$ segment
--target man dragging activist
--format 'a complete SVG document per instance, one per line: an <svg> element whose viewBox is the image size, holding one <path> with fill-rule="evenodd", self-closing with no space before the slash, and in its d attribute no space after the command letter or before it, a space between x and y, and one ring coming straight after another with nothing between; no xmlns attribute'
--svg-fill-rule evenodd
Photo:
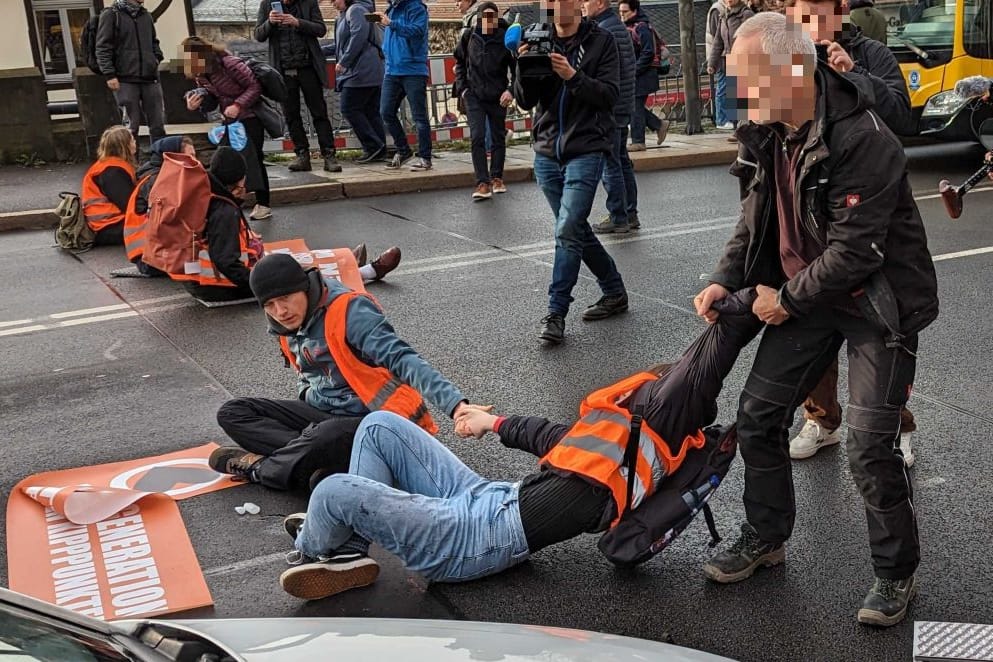
<svg viewBox="0 0 993 662"><path fill-rule="evenodd" d="M424 397L453 418L470 406L462 393L398 336L373 298L348 289L337 280L323 277L316 268L306 270L289 254L271 254L260 260L250 273L250 288L265 312L271 334L276 336L288 367L292 365L300 375L297 399L238 398L224 403L217 414L218 423L239 447L222 447L213 452L208 463L214 470L277 489L307 489L313 475L348 470L353 438L363 418L372 411L383 410L396 413L432 434L438 430L424 402Z"/></svg>
<svg viewBox="0 0 993 662"><path fill-rule="evenodd" d="M467 408L455 416L459 435L480 437L496 431L505 447L522 449L540 458L540 469L518 482L490 481L474 473L440 442L408 419L383 411L371 415L357 428L349 473L327 476L314 489L306 514L289 515L283 524L296 543L286 560L294 565L279 578L284 591L302 599L319 599L375 581L379 565L366 554L371 541L400 557L407 567L437 582L460 582L495 574L521 562L544 547L590 532L600 532L615 526L630 504L632 510L665 485L666 477L674 475L689 454L706 444L702 429L716 418L718 394L739 353L763 325L750 311L757 291L748 288L715 303L719 321L705 330L675 365L658 365L593 393L584 400L582 417L571 426L529 416L499 417L479 408ZM626 464L623 453L632 430L633 411L643 417L632 465ZM635 466L636 479L627 481L627 466Z"/></svg>

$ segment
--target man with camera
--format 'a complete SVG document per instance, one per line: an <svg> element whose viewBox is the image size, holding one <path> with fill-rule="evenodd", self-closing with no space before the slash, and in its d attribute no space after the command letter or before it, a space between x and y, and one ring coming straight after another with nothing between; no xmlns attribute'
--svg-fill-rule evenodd
<svg viewBox="0 0 993 662"><path fill-rule="evenodd" d="M604 296L583 312L583 320L600 320L627 311L628 299L622 278L614 262L596 237L588 221L604 158L612 152L614 140L613 108L619 97L619 58L613 36L589 20L581 17L579 0L542 0L541 9L553 24L531 26L524 32L516 69L514 96L521 109L534 110L532 133L535 154L534 173L556 219L555 233L556 245L548 310L539 337L547 345L558 345L564 340L565 319L572 301L572 290L577 282L581 266L584 262L596 277Z"/></svg>

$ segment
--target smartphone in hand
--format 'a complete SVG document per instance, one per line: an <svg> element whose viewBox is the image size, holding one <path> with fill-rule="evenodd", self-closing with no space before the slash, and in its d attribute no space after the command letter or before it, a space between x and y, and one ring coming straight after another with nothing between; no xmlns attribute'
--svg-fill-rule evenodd
<svg viewBox="0 0 993 662"><path fill-rule="evenodd" d="M364 16L367 22L374 23L381 23L381 16L377 13L365 13Z"/></svg>
<svg viewBox="0 0 993 662"><path fill-rule="evenodd" d="M271 3L271 11L279 14L283 13L282 1L278 0L273 0Z"/></svg>

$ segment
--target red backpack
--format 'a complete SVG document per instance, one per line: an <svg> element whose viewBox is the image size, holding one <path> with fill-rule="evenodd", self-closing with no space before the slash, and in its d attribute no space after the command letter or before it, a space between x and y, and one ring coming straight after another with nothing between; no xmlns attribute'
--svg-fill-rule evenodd
<svg viewBox="0 0 993 662"><path fill-rule="evenodd" d="M198 261L197 240L201 238L206 224L206 215L212 195L208 173L200 162L190 155L176 153L163 154L163 164L148 197L148 211L146 225L146 244L142 260L148 265L181 279L186 275L186 264Z"/></svg>
<svg viewBox="0 0 993 662"><path fill-rule="evenodd" d="M651 32L654 45L654 55L651 67L658 69L661 75L667 75L671 67L670 58L670 52L665 43L652 25L647 21L642 21L626 26L631 36L637 53L642 48L640 37L637 30L638 26L643 24L647 26Z"/></svg>

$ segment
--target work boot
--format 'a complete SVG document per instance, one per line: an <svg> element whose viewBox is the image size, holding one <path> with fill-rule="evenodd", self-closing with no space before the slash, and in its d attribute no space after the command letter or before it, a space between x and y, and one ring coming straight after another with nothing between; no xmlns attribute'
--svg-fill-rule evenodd
<svg viewBox="0 0 993 662"><path fill-rule="evenodd" d="M630 230L637 230L641 228L638 212L633 212L628 215L628 225Z"/></svg>
<svg viewBox="0 0 993 662"><path fill-rule="evenodd" d="M603 218L600 222L591 225L591 226L595 234L607 234L616 233L621 234L628 233L630 228L628 223L621 224L617 224L613 222L609 215Z"/></svg>
<svg viewBox="0 0 993 662"><path fill-rule="evenodd" d="M791 459L805 459L813 456L823 447L836 444L840 441L839 429L828 430L815 421L807 420L799 433L790 443L789 451Z"/></svg>
<svg viewBox="0 0 993 662"><path fill-rule="evenodd" d="M303 525L306 517L306 513L295 513L285 517L283 521L284 530L285 530L295 542Z"/></svg>
<svg viewBox="0 0 993 662"><path fill-rule="evenodd" d="M628 152L637 152L646 151L647 147L645 143L631 143L628 147Z"/></svg>
<svg viewBox="0 0 993 662"><path fill-rule="evenodd" d="M746 522L741 525L741 536L730 548L715 555L703 567L704 575L713 581L724 584L737 582L750 578L759 566L771 567L780 564L785 560L785 546L781 543L770 543L762 541L753 526Z"/></svg>
<svg viewBox="0 0 993 662"><path fill-rule="evenodd" d="M394 246L385 251L370 264L376 272L376 281L381 280L389 273L397 268L401 260L401 251L399 247Z"/></svg>
<svg viewBox="0 0 993 662"><path fill-rule="evenodd" d="M311 160L309 150L296 151L296 158L287 165L288 170L296 172L308 172L312 170Z"/></svg>
<svg viewBox="0 0 993 662"><path fill-rule="evenodd" d="M593 321L606 319L624 312L628 311L628 297L626 292L618 295L602 296L597 302L590 306L583 312L582 317L583 321Z"/></svg>
<svg viewBox="0 0 993 662"><path fill-rule="evenodd" d="M547 345L558 345L562 343L564 338L565 319L563 315L556 313L550 313L541 320L543 325L538 337Z"/></svg>
<svg viewBox="0 0 993 662"><path fill-rule="evenodd" d="M917 590L915 575L905 579L899 580L876 578L857 615L858 622L865 624L886 627L897 624L904 619L909 605L916 595Z"/></svg>
<svg viewBox="0 0 993 662"><path fill-rule="evenodd" d="M248 452L238 447L220 447L212 452L208 460L208 464L214 471L232 475L235 480L258 483L259 481L255 473L258 463L264 459L263 455Z"/></svg>
<svg viewBox="0 0 993 662"><path fill-rule="evenodd" d="M376 561L361 553L347 552L315 560L301 556L302 564L284 571L280 577L280 583L284 591L295 597L306 600L319 600L352 589L370 585L378 578L379 567Z"/></svg>
<svg viewBox="0 0 993 662"><path fill-rule="evenodd" d="M367 248L365 243L362 243L352 249L353 254L356 260L358 268L366 265L367 261Z"/></svg>
<svg viewBox="0 0 993 662"><path fill-rule="evenodd" d="M324 154L324 163L323 170L327 172L338 173L342 172L342 167L337 160L335 151L332 150Z"/></svg>

